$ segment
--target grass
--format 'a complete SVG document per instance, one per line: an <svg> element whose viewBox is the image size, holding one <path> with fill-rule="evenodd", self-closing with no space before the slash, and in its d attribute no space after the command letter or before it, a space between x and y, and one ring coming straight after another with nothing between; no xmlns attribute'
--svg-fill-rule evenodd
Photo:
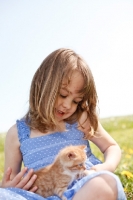
<svg viewBox="0 0 133 200"><path fill-rule="evenodd" d="M3 176L4 166L4 145L5 137L5 133L1 133L0 136L0 183Z"/></svg>
<svg viewBox="0 0 133 200"><path fill-rule="evenodd" d="M116 117L101 119L101 122L103 126L117 142L121 148L122 152L122 158L120 163L118 167L115 172L119 177L123 185L123 187L127 196L127 200L133 200L133 114L132 116ZM4 146L5 134L0 134L0 181L3 175L4 161ZM98 148L91 143L92 150L95 155L100 159L101 159L102 161L103 157L101 153Z"/></svg>

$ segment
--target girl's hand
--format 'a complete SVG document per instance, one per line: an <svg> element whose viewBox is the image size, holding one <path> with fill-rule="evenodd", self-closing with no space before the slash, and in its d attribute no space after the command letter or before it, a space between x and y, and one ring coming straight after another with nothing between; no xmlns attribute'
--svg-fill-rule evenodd
<svg viewBox="0 0 133 200"><path fill-rule="evenodd" d="M94 165L89 169L92 170L98 171L107 170L106 164L104 163L100 164Z"/></svg>
<svg viewBox="0 0 133 200"><path fill-rule="evenodd" d="M12 169L10 168L8 168L4 176L2 181L2 185L1 186L5 188L9 187L13 187L20 188L26 190L30 190L28 191L34 192L38 189L37 188L35 185L32 189L32 186L37 177L34 173L33 175L33 169L29 170L27 174L25 176L26 171L27 173L27 169L26 166L23 170L22 168L22 171L17 174L12 180L10 179L12 171Z"/></svg>

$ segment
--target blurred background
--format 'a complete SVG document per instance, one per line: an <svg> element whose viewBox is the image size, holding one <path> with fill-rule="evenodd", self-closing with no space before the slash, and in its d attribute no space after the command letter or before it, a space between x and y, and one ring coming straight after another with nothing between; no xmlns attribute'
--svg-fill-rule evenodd
<svg viewBox="0 0 133 200"><path fill-rule="evenodd" d="M26 113L28 106L29 91L32 78L36 70L48 54L57 49L63 47L72 49L82 56L86 61L90 67L93 73L99 98L100 118L115 116L121 116L133 114L133 89L132 91L133 83L132 73L133 65L133 0L92 0L37 0L20 0L4 1L0 0L0 132L5 132L15 123L16 119L20 118Z"/></svg>

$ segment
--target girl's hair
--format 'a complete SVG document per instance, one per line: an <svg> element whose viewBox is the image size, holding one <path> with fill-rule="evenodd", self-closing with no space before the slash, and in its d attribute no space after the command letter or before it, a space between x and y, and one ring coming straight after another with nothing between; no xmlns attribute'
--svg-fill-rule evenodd
<svg viewBox="0 0 133 200"><path fill-rule="evenodd" d="M59 92L62 82L63 78L67 78L69 84L72 74L75 70L80 71L84 79L84 87L81 92L83 95L83 100L78 104L77 109L74 114L64 121L71 124L78 121L83 111L87 111L87 117L90 122L90 129L95 131L89 131L89 135L94 135L98 125L98 121L96 113L97 95L94 80L91 71L88 66L82 58L72 50L63 48L55 51L46 57L40 66L37 70L33 78L31 85L29 103L29 110L26 115L26 121L32 129L37 129L45 134L49 130L54 131L58 125L58 123L54 117L54 110L55 102Z"/></svg>

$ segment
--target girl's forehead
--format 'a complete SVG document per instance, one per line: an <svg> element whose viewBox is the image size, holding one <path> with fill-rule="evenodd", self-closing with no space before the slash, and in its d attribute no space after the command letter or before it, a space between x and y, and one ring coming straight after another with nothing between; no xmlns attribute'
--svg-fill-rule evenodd
<svg viewBox="0 0 133 200"><path fill-rule="evenodd" d="M74 91L76 92L74 93L78 93L82 92L82 91L85 86L85 82L83 76L80 72L76 71L78 72L74 72L69 79L69 77L64 77L63 79L61 88L68 88L73 90Z"/></svg>

